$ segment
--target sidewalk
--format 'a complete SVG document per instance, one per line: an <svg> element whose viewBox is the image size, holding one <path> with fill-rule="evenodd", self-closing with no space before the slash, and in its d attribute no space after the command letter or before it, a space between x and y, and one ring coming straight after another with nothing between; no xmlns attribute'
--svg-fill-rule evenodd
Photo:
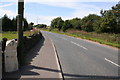
<svg viewBox="0 0 120 80"><path fill-rule="evenodd" d="M23 80L21 79L26 79L26 78L30 80L33 79L37 78L36 79L38 80L40 78L55 78L59 79L57 78L61 79L62 77L60 68L56 54L54 46L50 38L46 35L44 35L44 38L30 51L29 52L26 58L27 62L28 65L24 66L18 71L10 73L9 73L5 76L8 78L16 78L16 80L20 79Z"/></svg>

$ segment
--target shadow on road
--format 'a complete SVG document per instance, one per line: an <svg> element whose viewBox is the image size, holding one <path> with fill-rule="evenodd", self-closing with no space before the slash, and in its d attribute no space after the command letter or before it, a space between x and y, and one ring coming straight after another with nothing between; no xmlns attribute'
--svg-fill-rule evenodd
<svg viewBox="0 0 120 80"><path fill-rule="evenodd" d="M45 39L43 36L41 40L38 44L37 42L37 44L34 48L29 51L27 55L25 61L26 59L26 65L30 64L33 60L33 58L34 58L38 55L39 55L40 50L43 45L44 47L44 43Z"/></svg>
<svg viewBox="0 0 120 80"><path fill-rule="evenodd" d="M14 78L9 76L8 79L5 80L7 80L11 79L18 80L19 79L21 75L25 75L26 76L27 75L28 76L41 75L32 71L29 71L33 69L42 70L54 72L60 73L62 71L48 68L40 67L39 67L31 65L27 65L29 66L25 66L21 68L18 72L13 72L11 75L13 76L14 74ZM112 76L104 76L90 75L83 75L75 74L63 73L64 77L65 77L64 80L119 80L120 78L120 77ZM39 80L37 77L35 80ZM44 80L43 78L42 80Z"/></svg>

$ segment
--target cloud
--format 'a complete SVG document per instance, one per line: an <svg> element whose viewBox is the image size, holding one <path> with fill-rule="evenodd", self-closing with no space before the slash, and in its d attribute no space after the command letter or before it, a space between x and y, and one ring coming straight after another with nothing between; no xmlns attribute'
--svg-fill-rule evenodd
<svg viewBox="0 0 120 80"><path fill-rule="evenodd" d="M25 15L25 19L26 17L29 23L32 22L34 22L34 24L39 24L37 23L41 24L45 24L50 25L51 21L55 18L59 16L49 16L37 15L29 13L26 13Z"/></svg>
<svg viewBox="0 0 120 80"><path fill-rule="evenodd" d="M73 18L76 17L82 18L89 15L90 14L95 14L100 15L99 10L97 11L85 10L81 9L83 10L76 10L76 11L72 13Z"/></svg>
<svg viewBox="0 0 120 80"><path fill-rule="evenodd" d="M38 16L37 19L38 23L43 24L45 24L50 25L51 21L55 18L59 16Z"/></svg>
<svg viewBox="0 0 120 80"><path fill-rule="evenodd" d="M9 3L11 4L0 5L0 9L2 7L6 7L11 6L17 4L15 3Z"/></svg>
<svg viewBox="0 0 120 80"><path fill-rule="evenodd" d="M17 13L12 11L13 10L8 10L4 8L7 7L12 6L17 4L15 3L11 3L3 5L2 4L1 2L0 5L0 17L4 16L6 14L10 17L14 17L18 14Z"/></svg>
<svg viewBox="0 0 120 80"><path fill-rule="evenodd" d="M97 6L89 4L82 3L70 2L66 3L68 2L61 2L59 3L55 2L53 3L43 3L47 5L59 7L70 8L74 10L72 13L65 17L66 18L67 17L69 18L80 17L80 18L85 17L83 16L90 14L88 13L93 14L99 14L99 11L102 9Z"/></svg>
<svg viewBox="0 0 120 80"><path fill-rule="evenodd" d="M29 23L32 22L34 22L34 24L45 24L50 25L52 20L55 18L60 17L64 20L66 20L74 18L75 17L69 16L47 16L39 15L35 15L30 13L26 13L25 15L25 19L26 17Z"/></svg>
<svg viewBox="0 0 120 80"><path fill-rule="evenodd" d="M0 17L4 16L6 13L9 17L13 17L14 15L14 17L18 14L14 12L13 11L0 8Z"/></svg>
<svg viewBox="0 0 120 80"><path fill-rule="evenodd" d="M102 9L97 6L88 4L80 3L79 4L75 4L77 5L74 7L75 10L72 14L73 17L78 17L83 18L83 17L88 15L91 14L99 14L99 11Z"/></svg>

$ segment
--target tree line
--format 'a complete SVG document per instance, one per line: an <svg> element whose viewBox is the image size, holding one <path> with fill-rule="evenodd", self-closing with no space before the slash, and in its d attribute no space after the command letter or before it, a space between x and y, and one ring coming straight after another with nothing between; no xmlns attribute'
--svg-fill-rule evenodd
<svg viewBox="0 0 120 80"><path fill-rule="evenodd" d="M0 17L0 21L2 21L2 31L17 31L17 17L12 19L11 19L5 14L1 19ZM29 29L29 25L27 21L28 20L24 18L23 20L24 22L24 27L23 25L24 29L23 28L24 31Z"/></svg>
<svg viewBox="0 0 120 80"><path fill-rule="evenodd" d="M61 19L63 18L59 17L58 17L54 19L51 21L50 30L57 28L60 32L61 29L64 33L67 29L76 29L85 31L90 32L105 33L120 33L120 3L118 3L109 10L102 10L100 11L101 15L100 16L95 14L90 14L81 19L82 18L74 18L70 20L65 20L65 21Z"/></svg>
<svg viewBox="0 0 120 80"><path fill-rule="evenodd" d="M36 24L38 25L34 25L34 27L41 28L46 28L48 26L45 24Z"/></svg>

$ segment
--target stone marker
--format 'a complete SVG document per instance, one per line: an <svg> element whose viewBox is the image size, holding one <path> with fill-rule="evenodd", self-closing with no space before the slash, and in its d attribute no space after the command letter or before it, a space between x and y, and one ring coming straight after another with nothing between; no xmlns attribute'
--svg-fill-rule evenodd
<svg viewBox="0 0 120 80"><path fill-rule="evenodd" d="M14 39L12 40L7 41L6 45L5 56L5 72L12 72L18 70L18 66L17 53L17 43Z"/></svg>

